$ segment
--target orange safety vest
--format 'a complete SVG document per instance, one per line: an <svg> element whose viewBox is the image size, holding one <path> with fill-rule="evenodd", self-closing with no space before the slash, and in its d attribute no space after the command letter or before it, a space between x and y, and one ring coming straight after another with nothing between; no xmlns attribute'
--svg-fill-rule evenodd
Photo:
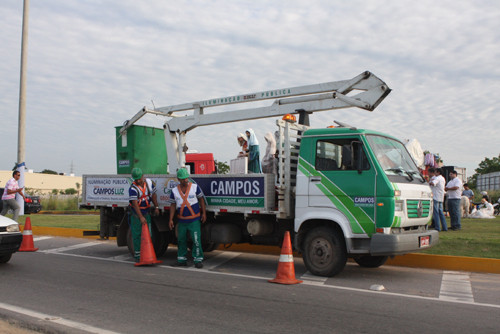
<svg viewBox="0 0 500 334"><path fill-rule="evenodd" d="M200 217L200 213L195 214L195 213L190 204L188 200L188 198L191 188L192 183L189 183L186 193L182 193L180 185L177 186L177 189L180 196L182 200L182 203L180 207L179 213L177 217L181 219L193 219L199 217ZM187 208L191 214L190 216L181 216L181 213L185 211L183 210Z"/></svg>
<svg viewBox="0 0 500 334"><path fill-rule="evenodd" d="M136 187L140 194L139 193L138 204L140 209L143 210L147 209L150 207L149 196L150 195L146 194L147 187L147 183L145 180L144 183L143 187L141 187L135 182L132 184Z"/></svg>

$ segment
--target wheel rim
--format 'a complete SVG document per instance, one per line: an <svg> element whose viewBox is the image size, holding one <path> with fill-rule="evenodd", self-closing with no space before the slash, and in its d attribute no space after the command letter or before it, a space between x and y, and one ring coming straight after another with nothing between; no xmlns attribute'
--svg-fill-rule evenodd
<svg viewBox="0 0 500 334"><path fill-rule="evenodd" d="M325 267L329 265L333 256L333 250L330 243L327 239L323 238L316 238L311 244L309 251L309 256L313 265L319 268Z"/></svg>

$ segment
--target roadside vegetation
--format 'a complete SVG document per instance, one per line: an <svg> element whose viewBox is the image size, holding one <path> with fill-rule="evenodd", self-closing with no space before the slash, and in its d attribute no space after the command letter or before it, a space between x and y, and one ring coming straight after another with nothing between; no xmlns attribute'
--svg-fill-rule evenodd
<svg viewBox="0 0 500 334"><path fill-rule="evenodd" d="M440 240L438 245L430 249L422 252L429 254L445 255L462 256L500 259L500 215L492 219L473 219L462 218L461 222L462 228L460 231L454 231L440 232L439 235ZM448 226L450 226L449 218L447 218Z"/></svg>
<svg viewBox="0 0 500 334"><path fill-rule="evenodd" d="M24 225L26 217L30 217L30 219L32 226L45 227L70 228L76 229L93 230L99 230L99 224L100 215L83 215L48 214L32 214L19 217L19 224Z"/></svg>

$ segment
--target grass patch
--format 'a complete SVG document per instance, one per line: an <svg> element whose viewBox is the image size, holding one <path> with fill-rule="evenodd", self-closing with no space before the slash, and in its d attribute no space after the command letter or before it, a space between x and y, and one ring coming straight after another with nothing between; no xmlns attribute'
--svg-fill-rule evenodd
<svg viewBox="0 0 500 334"><path fill-rule="evenodd" d="M49 215L33 214L29 215L31 222L32 226L45 227L73 228L77 229L94 230L99 230L99 225L100 215ZM18 220L20 224L24 225L25 219L26 216L21 216Z"/></svg>
<svg viewBox="0 0 500 334"><path fill-rule="evenodd" d="M428 250L422 252L422 253L442 255L449 255L500 259L500 216L493 219L467 219L462 218L461 222L462 228L460 231L439 232L439 236L440 240L438 245ZM448 226L450 226L449 220L447 218Z"/></svg>

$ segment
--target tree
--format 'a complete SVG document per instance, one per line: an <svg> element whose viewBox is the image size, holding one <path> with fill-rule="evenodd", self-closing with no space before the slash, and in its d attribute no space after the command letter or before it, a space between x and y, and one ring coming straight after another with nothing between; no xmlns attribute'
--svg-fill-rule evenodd
<svg viewBox="0 0 500 334"><path fill-rule="evenodd" d="M59 174L55 171L47 169L42 170L40 173L45 174L50 174L57 175Z"/></svg>
<svg viewBox="0 0 500 334"><path fill-rule="evenodd" d="M486 158L482 161L479 164L479 168L475 169L476 173L481 175L486 174L493 172L500 171L500 153L498 157L493 157L492 159Z"/></svg>
<svg viewBox="0 0 500 334"><path fill-rule="evenodd" d="M225 174L229 173L230 169L230 167L227 163L227 162L216 161L216 165L217 173L220 174Z"/></svg>
<svg viewBox="0 0 500 334"><path fill-rule="evenodd" d="M486 158L478 164L479 167L475 169L475 174L468 179L469 186L472 188L476 188L477 180L478 175L482 175L494 172L500 171L500 153L498 157L493 157L492 159Z"/></svg>

